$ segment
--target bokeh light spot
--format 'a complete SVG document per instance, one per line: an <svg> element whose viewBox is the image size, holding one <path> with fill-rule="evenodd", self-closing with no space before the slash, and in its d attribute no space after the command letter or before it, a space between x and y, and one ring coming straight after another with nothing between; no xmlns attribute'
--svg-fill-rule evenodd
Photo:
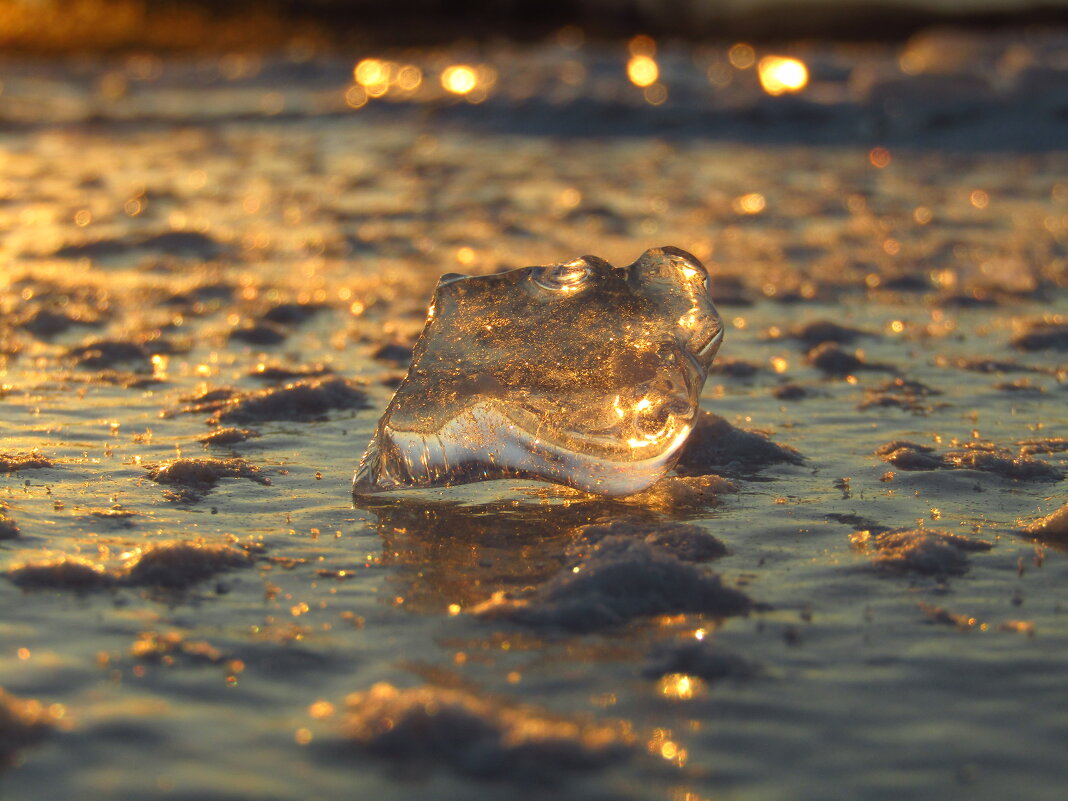
<svg viewBox="0 0 1068 801"><path fill-rule="evenodd" d="M743 43L739 43L732 46L728 53L728 58L732 66L738 69L747 69L753 66L756 60L755 52L751 45Z"/></svg>
<svg viewBox="0 0 1068 801"><path fill-rule="evenodd" d="M759 61L758 68L759 80L764 91L773 96L800 91L807 86L809 77L806 65L798 59L778 56L766 56Z"/></svg>
<svg viewBox="0 0 1068 801"><path fill-rule="evenodd" d="M646 55L635 55L628 60L627 71L629 80L636 86L644 88L656 83L659 77L659 67L654 59Z"/></svg>
<svg viewBox="0 0 1068 801"><path fill-rule="evenodd" d="M444 70L441 76L441 85L448 92L461 95L466 95L475 89L477 85L477 77L476 72L472 67L465 65L452 65Z"/></svg>

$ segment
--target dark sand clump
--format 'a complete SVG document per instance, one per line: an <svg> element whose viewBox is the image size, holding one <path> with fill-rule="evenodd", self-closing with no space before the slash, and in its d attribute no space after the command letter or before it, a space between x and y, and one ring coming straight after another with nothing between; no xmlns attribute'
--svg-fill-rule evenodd
<svg viewBox="0 0 1068 801"><path fill-rule="evenodd" d="M1064 477L1063 472L1051 465L1024 455L1015 456L1003 449L988 447L976 447L958 451L950 451L945 454L947 466L957 469L969 469L995 474L1008 479L1031 481L1061 481Z"/></svg>
<svg viewBox="0 0 1068 801"><path fill-rule="evenodd" d="M255 549L196 541L177 541L148 546L121 566L110 569L81 557L65 556L17 565L7 571L8 578L18 586L30 589L94 590L127 586L167 589L182 589L230 569L251 565L255 558Z"/></svg>
<svg viewBox="0 0 1068 801"><path fill-rule="evenodd" d="M748 678L759 675L762 671L759 665L722 646L707 637L701 640L695 639L677 640L658 644L651 652L642 674L649 678L657 678L668 674L679 673L698 677L706 681L714 681L730 678Z"/></svg>
<svg viewBox="0 0 1068 801"><path fill-rule="evenodd" d="M780 400L788 400L793 401L800 400L808 396L807 390L799 384L790 382L781 384L772 389L771 394L776 398Z"/></svg>
<svg viewBox="0 0 1068 801"><path fill-rule="evenodd" d="M226 459L210 457L203 458L185 458L147 468L149 477L160 484L172 486L176 488L172 493L174 500L193 501L198 500L212 490L221 478L245 478L264 485L270 485L270 479L262 475L258 468L243 459L235 457Z"/></svg>
<svg viewBox="0 0 1068 801"><path fill-rule="evenodd" d="M885 444L876 449L875 453L888 462L903 470L934 470L945 466L944 460L932 447L902 440L896 440Z"/></svg>
<svg viewBox="0 0 1068 801"><path fill-rule="evenodd" d="M657 547L665 548L682 561L700 562L719 558L727 553L726 547L719 539L700 527L692 524L665 522L653 522L637 519L617 519L592 524L581 527L576 540L569 549L569 553L580 557L589 552L590 548L608 537L629 537Z"/></svg>
<svg viewBox="0 0 1068 801"><path fill-rule="evenodd" d="M1011 361L990 359L986 357L958 357L953 359L943 356L937 356L934 361L937 366L953 366L963 370L987 374L993 374L1017 372L1037 372L1036 368Z"/></svg>
<svg viewBox="0 0 1068 801"><path fill-rule="evenodd" d="M701 411L675 469L683 476L698 476L714 472L732 475L749 475L771 465L780 463L801 464L804 458L794 449L771 441L766 434L734 427L723 418L708 411Z"/></svg>
<svg viewBox="0 0 1068 801"><path fill-rule="evenodd" d="M164 233L120 239L105 238L64 245L55 250L52 255L57 258L72 259L88 258L92 259L111 258L139 249L159 252L171 255L179 255L209 259L219 256L223 251L222 246L207 235L192 231L169 231Z"/></svg>
<svg viewBox="0 0 1068 801"><path fill-rule="evenodd" d="M211 544L200 542L177 541L147 548L117 575L119 583L130 586L157 587L173 589L181 589L231 569L248 566L255 560L255 554L251 549L225 544Z"/></svg>
<svg viewBox="0 0 1068 801"><path fill-rule="evenodd" d="M291 368L280 365L261 364L247 374L249 378L269 383L291 382L295 380L319 377L332 373L331 369L321 364Z"/></svg>
<svg viewBox="0 0 1068 801"><path fill-rule="evenodd" d="M502 592L474 609L475 614L486 619L503 619L530 626L589 632L621 624L638 617L692 612L724 617L748 612L754 605L747 595L724 584L718 575L681 560L667 549L629 536L607 536L592 547L586 560L559 573L528 596L508 599Z"/></svg>
<svg viewBox="0 0 1068 801"><path fill-rule="evenodd" d="M756 363L736 358L724 357L722 358L717 358L709 371L710 374L724 375L735 378L749 378L761 372L764 368Z"/></svg>
<svg viewBox="0 0 1068 801"><path fill-rule="evenodd" d="M107 571L103 566L77 556L61 556L37 562L31 562L11 567L7 572L8 578L16 585L25 588L51 588L82 591L106 588L116 585L115 576Z"/></svg>
<svg viewBox="0 0 1068 801"><path fill-rule="evenodd" d="M397 366L406 366L411 362L413 351L412 347L397 343L387 343L377 348L372 355L373 359Z"/></svg>
<svg viewBox="0 0 1068 801"><path fill-rule="evenodd" d="M239 391L231 387L216 387L196 393L182 396L178 399L183 405L175 409L167 409L160 413L162 417L170 417L177 413L190 414L197 414L206 412L215 413L227 402L240 396Z"/></svg>
<svg viewBox="0 0 1068 801"><path fill-rule="evenodd" d="M9 763L17 750L34 744L44 738L55 726L56 718L50 710L39 701L32 699L21 699L11 695L0 688L0 767Z"/></svg>
<svg viewBox="0 0 1068 801"><path fill-rule="evenodd" d="M96 326L100 324L97 318L80 313L69 313L65 311L38 307L33 309L16 321L15 326L28 332L39 339L51 339L65 332L75 325L88 326Z"/></svg>
<svg viewBox="0 0 1068 801"><path fill-rule="evenodd" d="M868 336L869 332L825 320L820 320L802 324L792 329L787 335L810 346L817 345L828 342L843 344L851 343L861 336Z"/></svg>
<svg viewBox="0 0 1068 801"><path fill-rule="evenodd" d="M1004 381L994 384L995 389L1006 392L1025 393L1036 395L1044 394L1046 390L1041 386L1032 382L1030 378L1026 377L1022 377L1009 381Z"/></svg>
<svg viewBox="0 0 1068 801"><path fill-rule="evenodd" d="M228 427L215 430L197 440L206 446L219 445L230 445L242 442L252 438L257 438L262 435L255 430L232 427Z"/></svg>
<svg viewBox="0 0 1068 801"><path fill-rule="evenodd" d="M213 259L221 255L225 250L224 246L208 235L195 231L166 231L161 233L138 237L132 243L135 247L173 255L177 254L204 259Z"/></svg>
<svg viewBox="0 0 1068 801"><path fill-rule="evenodd" d="M889 526L884 526L868 518L856 514L848 513L829 513L824 515L825 519L832 520L852 527L856 530L867 530L868 532L876 534L892 530Z"/></svg>
<svg viewBox="0 0 1068 801"><path fill-rule="evenodd" d="M146 631L138 633L136 640L130 649L130 655L137 660L149 663L171 665L177 662L187 665L215 665L225 663L229 657L217 648L205 641L187 641L182 633L175 631L167 632Z"/></svg>
<svg viewBox="0 0 1068 801"><path fill-rule="evenodd" d="M361 409L367 406L366 394L352 382L339 378L325 378L304 380L290 383L278 388L269 388L258 392L232 397L223 404L211 422L244 423L278 420L299 420L303 421L320 419L329 411L337 409Z"/></svg>
<svg viewBox="0 0 1068 801"><path fill-rule="evenodd" d="M230 341L239 341L248 344L264 346L272 346L280 344L286 340L289 332L281 326L268 322L256 322L246 321L231 330L228 336Z"/></svg>
<svg viewBox="0 0 1068 801"><path fill-rule="evenodd" d="M1022 529L1020 533L1040 541L1061 546L1068 546L1068 504L1066 504L1047 516L1034 520Z"/></svg>
<svg viewBox="0 0 1068 801"><path fill-rule="evenodd" d="M1015 456L1008 450L982 444L940 454L932 447L896 439L877 448L875 453L902 470L919 471L942 469L964 469L990 473L1007 479L1030 481L1061 481L1064 477L1063 472L1054 466L1032 458L1029 451L1023 449Z"/></svg>
<svg viewBox="0 0 1068 801"><path fill-rule="evenodd" d="M922 602L917 602L917 608L926 615L929 622L937 624L953 626L961 630L967 630L976 626L978 622L975 618L968 615L951 612L945 608Z"/></svg>
<svg viewBox="0 0 1068 801"><path fill-rule="evenodd" d="M261 317L265 320L280 325L298 325L305 322L316 314L329 310L329 305L318 303L299 303L288 302L278 304L266 310Z"/></svg>
<svg viewBox="0 0 1068 801"><path fill-rule="evenodd" d="M942 393L921 382L896 377L866 390L864 399L858 406L859 411L878 407L889 408L899 408L917 414L928 414L935 408L924 400L930 397L939 395Z"/></svg>
<svg viewBox="0 0 1068 801"><path fill-rule="evenodd" d="M805 359L807 363L829 375L838 376L847 376L863 370L894 371L891 366L880 363L868 362L860 351L850 352L844 349L836 342L824 342L813 347L806 352Z"/></svg>
<svg viewBox="0 0 1068 801"><path fill-rule="evenodd" d="M76 366L93 369L112 369L122 366L131 366L142 371L151 371L150 351L144 346L135 342L120 340L98 340L81 346L73 347L67 350L66 355Z"/></svg>
<svg viewBox="0 0 1068 801"><path fill-rule="evenodd" d="M933 624L952 626L961 631L980 630L987 630L988 624L969 614L955 613L943 607L923 602L918 602L917 607L926 617L929 622ZM1011 619L999 622L996 628L997 632L1005 632L1035 636L1035 626L1033 622L1024 620Z"/></svg>
<svg viewBox="0 0 1068 801"><path fill-rule="evenodd" d="M343 736L374 756L390 758L410 767L413 762L445 767L470 776L551 783L568 771L598 768L620 760L632 750L634 737L624 724L592 722L556 717L529 706L508 706L462 690L425 686L401 690L387 683L379 683L367 691L348 695L342 726Z"/></svg>
<svg viewBox="0 0 1068 801"><path fill-rule="evenodd" d="M106 509L98 509L88 510L85 517L91 518L93 522L101 522L106 523L115 528L131 528L134 524L134 519L138 517L138 513L131 510L119 508L110 508Z"/></svg>
<svg viewBox="0 0 1068 801"><path fill-rule="evenodd" d="M1018 349L1030 351L1041 350L1049 350L1068 351L1068 322L1048 322L1042 321L1033 324L1024 332L1012 338L1011 344Z"/></svg>
<svg viewBox="0 0 1068 801"><path fill-rule="evenodd" d="M912 572L935 576L962 575L968 568L967 553L989 551L992 546L988 543L963 536L937 530L917 529L906 530L899 529L877 533L862 531L850 535L850 542L855 549L871 556L873 565L881 571L893 573Z"/></svg>
<svg viewBox="0 0 1068 801"><path fill-rule="evenodd" d="M1021 455L1030 455L1038 453L1047 454L1058 453L1068 451L1068 438L1060 437L1046 437L1033 439L1024 440L1017 443L1020 447L1020 451Z"/></svg>
<svg viewBox="0 0 1068 801"><path fill-rule="evenodd" d="M15 521L6 514L6 508L0 503L0 541L11 539L18 537L20 530Z"/></svg>
<svg viewBox="0 0 1068 801"><path fill-rule="evenodd" d="M0 453L0 473L8 473L26 469L32 469L49 468L54 466L54 462L48 458L36 452L28 453Z"/></svg>

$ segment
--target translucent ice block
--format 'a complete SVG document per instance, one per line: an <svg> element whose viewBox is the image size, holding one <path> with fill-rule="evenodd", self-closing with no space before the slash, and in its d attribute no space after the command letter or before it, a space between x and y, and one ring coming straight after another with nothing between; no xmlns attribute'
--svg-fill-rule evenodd
<svg viewBox="0 0 1068 801"><path fill-rule="evenodd" d="M439 281L408 374L388 406L354 477L355 495L405 488L438 487L500 478L535 478L605 495L626 495L648 487L672 468L698 414L698 397L723 335L723 325L710 297L708 273L695 257L677 248L653 248L628 267L615 267L596 257L585 256L563 264L522 268L486 276L444 275Z"/></svg>

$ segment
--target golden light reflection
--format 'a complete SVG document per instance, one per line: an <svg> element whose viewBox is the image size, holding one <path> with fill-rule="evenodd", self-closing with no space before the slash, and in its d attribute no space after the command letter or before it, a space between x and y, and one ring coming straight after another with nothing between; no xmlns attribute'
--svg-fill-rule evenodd
<svg viewBox="0 0 1068 801"><path fill-rule="evenodd" d="M869 154L869 160L872 165L878 169L882 169L888 166L891 162L892 158L890 152L886 149L882 147L874 147Z"/></svg>
<svg viewBox="0 0 1068 801"><path fill-rule="evenodd" d="M324 700L319 700L310 705L308 711L310 716L315 719L324 719L332 716L335 712L335 708L333 704Z"/></svg>
<svg viewBox="0 0 1068 801"><path fill-rule="evenodd" d="M647 744L648 751L680 767L685 765L688 755L686 749L680 747L678 743L672 739L672 730L659 729L654 730Z"/></svg>
<svg viewBox="0 0 1068 801"><path fill-rule="evenodd" d="M478 79L475 69L466 65L451 65L443 71L441 77L441 85L447 91L454 94L465 95L473 91L477 87Z"/></svg>
<svg viewBox="0 0 1068 801"><path fill-rule="evenodd" d="M423 78L422 71L417 67L413 65L405 65L398 71L396 79L396 84L400 89L410 92L415 91L421 85Z"/></svg>
<svg viewBox="0 0 1068 801"><path fill-rule="evenodd" d="M636 86L643 88L652 86L659 79L659 69L656 61L648 55L633 55L627 63L627 72L629 80Z"/></svg>
<svg viewBox="0 0 1068 801"><path fill-rule="evenodd" d="M764 211L766 207L766 199L761 193L749 193L736 198L732 203L732 207L736 213L752 215L758 214Z"/></svg>
<svg viewBox="0 0 1068 801"><path fill-rule="evenodd" d="M365 89L361 86L357 85L353 85L346 90L345 99L346 105L354 109L360 108L367 104L369 97Z"/></svg>
<svg viewBox="0 0 1068 801"><path fill-rule="evenodd" d="M766 56L759 61L758 68L759 80L764 91L773 96L801 91L808 83L809 78L807 66L798 59L779 56Z"/></svg>
<svg viewBox="0 0 1068 801"><path fill-rule="evenodd" d="M354 78L356 82L365 87L382 84L388 84L390 77L390 70L388 62L383 62L376 59L362 59L356 66L354 70Z"/></svg>
<svg viewBox="0 0 1068 801"><path fill-rule="evenodd" d="M664 697L673 700L686 701L703 694L706 689L706 683L700 677L677 673L664 675L657 683L657 692Z"/></svg>

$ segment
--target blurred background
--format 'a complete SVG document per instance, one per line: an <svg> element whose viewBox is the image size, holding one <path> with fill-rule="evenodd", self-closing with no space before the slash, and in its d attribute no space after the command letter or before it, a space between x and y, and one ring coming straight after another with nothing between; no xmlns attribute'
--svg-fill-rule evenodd
<svg viewBox="0 0 1068 801"><path fill-rule="evenodd" d="M734 37L772 39L815 37L874 39L900 38L930 25L952 23L984 28L1026 24L1063 24L1068 18L1068 0L404 0L388 3L377 0L269 0L265 2L193 0L0 0L0 46L10 51L97 50L132 48L181 49L226 46L271 46L300 35L331 43L424 44L500 35L522 40L537 39L564 25L579 25L588 36L606 38L643 34L714 40Z"/></svg>

